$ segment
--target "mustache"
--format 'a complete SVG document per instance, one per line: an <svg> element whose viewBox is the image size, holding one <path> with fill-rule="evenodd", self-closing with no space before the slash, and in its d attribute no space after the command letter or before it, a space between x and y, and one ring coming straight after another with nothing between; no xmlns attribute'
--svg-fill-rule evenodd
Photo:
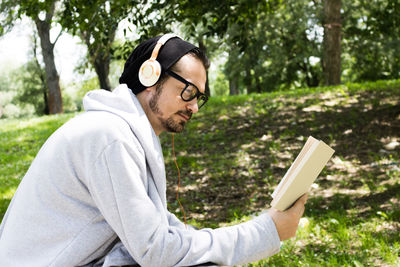
<svg viewBox="0 0 400 267"><path fill-rule="evenodd" d="M177 114L181 114L187 116L190 120L192 116L192 112L185 110L180 110L182 111L178 111Z"/></svg>

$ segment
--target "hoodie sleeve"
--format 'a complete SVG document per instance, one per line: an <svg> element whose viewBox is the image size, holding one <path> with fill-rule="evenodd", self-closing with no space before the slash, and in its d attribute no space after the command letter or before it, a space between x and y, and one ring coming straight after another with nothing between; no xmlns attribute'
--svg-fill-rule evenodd
<svg viewBox="0 0 400 267"><path fill-rule="evenodd" d="M161 215L147 194L146 183L146 167L143 153L118 140L105 148L101 155L96 159L88 177L88 188L96 204L106 220L117 234L135 261L142 266L186 266L209 262L213 262L222 265L231 265L255 261L273 255L279 251L280 241L274 223L266 213L247 222L233 226L214 229L191 230L180 227L177 218L170 213L169 220L174 223L170 225L161 219Z"/></svg>
<svg viewBox="0 0 400 267"><path fill-rule="evenodd" d="M174 226L182 229L186 228L185 224L178 219L175 215L168 211L167 210L167 215L169 224L170 226Z"/></svg>

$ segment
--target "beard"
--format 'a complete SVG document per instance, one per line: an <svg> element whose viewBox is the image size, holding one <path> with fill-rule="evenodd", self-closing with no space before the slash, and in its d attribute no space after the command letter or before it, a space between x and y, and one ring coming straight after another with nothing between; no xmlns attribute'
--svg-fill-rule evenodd
<svg viewBox="0 0 400 267"><path fill-rule="evenodd" d="M157 115L157 118L160 122L163 127L167 132L178 133L182 132L184 129L186 122L181 120L175 120L172 116L182 114L190 118L191 118L192 114L190 111L182 110L181 110L170 116L166 119L162 118L163 114L158 105L161 93L163 89L162 85L158 84L156 88L156 92L151 98L149 101L149 106L153 113Z"/></svg>

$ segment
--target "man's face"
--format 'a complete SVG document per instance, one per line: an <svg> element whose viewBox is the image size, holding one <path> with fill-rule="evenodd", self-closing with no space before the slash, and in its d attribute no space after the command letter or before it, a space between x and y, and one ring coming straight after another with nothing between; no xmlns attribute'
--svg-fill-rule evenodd
<svg viewBox="0 0 400 267"><path fill-rule="evenodd" d="M181 97L181 93L185 86L184 83L172 77L168 77L161 86L159 83L154 90L152 96L149 101L149 106L155 117L154 126L161 131L165 131L178 133L183 131L185 125L190 119L193 113L198 113L197 99L195 98L188 102L184 101ZM176 73L188 81L197 86L200 92L204 93L206 80L206 71L201 61L189 54L184 56L177 62L176 66L177 68Z"/></svg>

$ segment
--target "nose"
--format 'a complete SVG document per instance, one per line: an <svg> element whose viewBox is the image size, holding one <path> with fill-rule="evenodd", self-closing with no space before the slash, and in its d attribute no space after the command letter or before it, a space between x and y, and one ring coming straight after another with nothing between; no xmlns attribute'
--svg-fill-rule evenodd
<svg viewBox="0 0 400 267"><path fill-rule="evenodd" d="M188 103L187 108L190 112L194 114L195 113L197 113L199 109L198 107L197 98L194 99Z"/></svg>

